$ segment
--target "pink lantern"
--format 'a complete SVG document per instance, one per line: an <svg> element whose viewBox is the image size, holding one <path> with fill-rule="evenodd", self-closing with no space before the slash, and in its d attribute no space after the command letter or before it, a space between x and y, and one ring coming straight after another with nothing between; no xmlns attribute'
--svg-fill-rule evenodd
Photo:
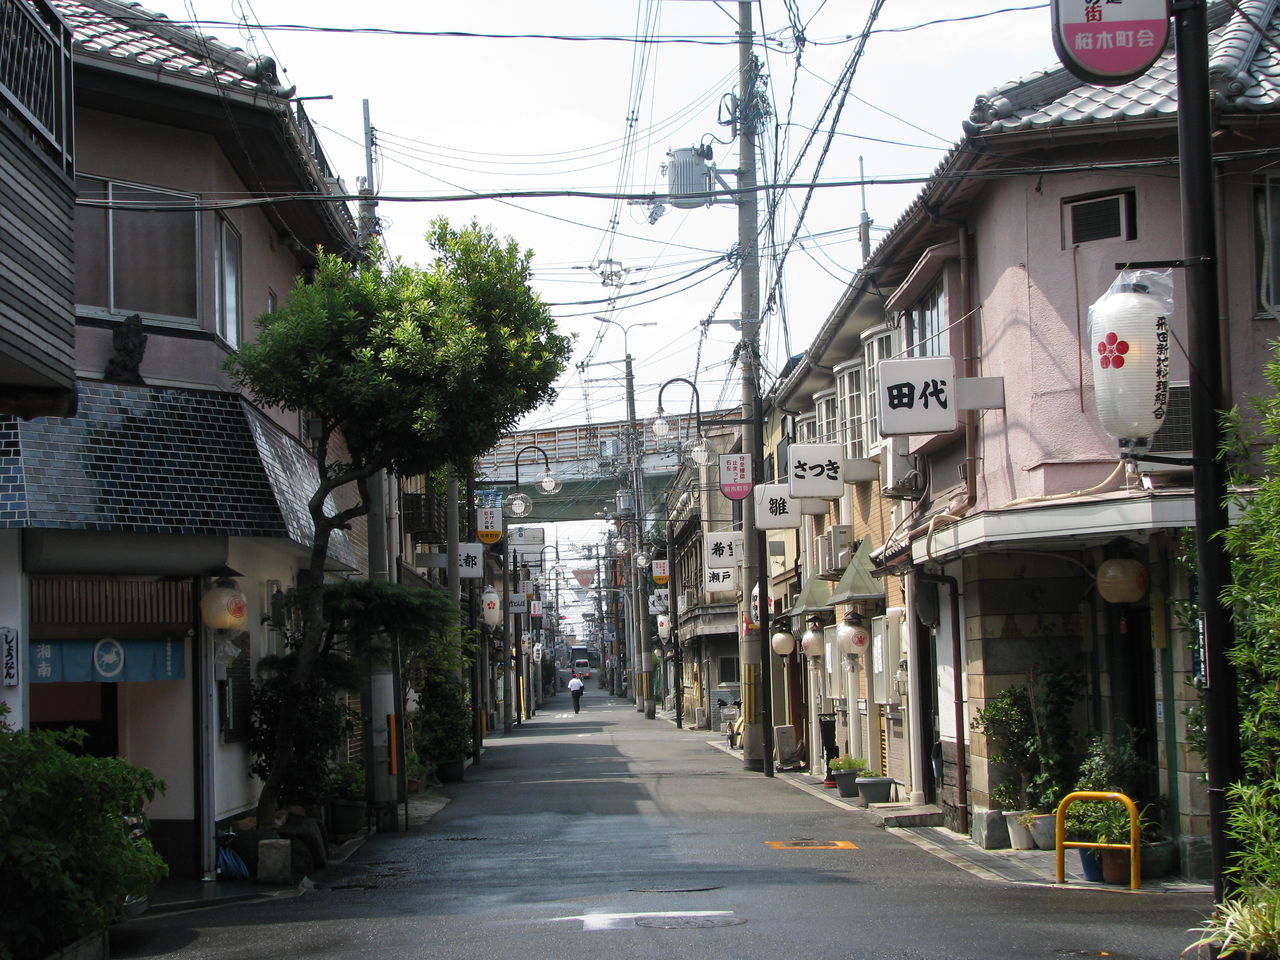
<svg viewBox="0 0 1280 960"><path fill-rule="evenodd" d="M1118 439L1138 440L1151 437L1163 425L1168 399L1170 333L1168 323L1168 302L1150 293L1140 284L1118 284L1090 307L1089 316L1092 351L1096 409L1104 431Z"/></svg>

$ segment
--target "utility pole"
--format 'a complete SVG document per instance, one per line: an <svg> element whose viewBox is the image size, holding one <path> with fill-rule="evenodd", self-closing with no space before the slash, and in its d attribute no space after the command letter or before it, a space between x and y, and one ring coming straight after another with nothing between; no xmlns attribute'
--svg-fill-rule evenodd
<svg viewBox="0 0 1280 960"><path fill-rule="evenodd" d="M395 674L386 655L373 656L370 666L369 720L371 733L372 764L370 769L378 830L393 830L397 828L396 806L403 763L398 753L403 740ZM370 580L391 581L387 534L387 479L385 471L379 471L369 479L369 508L367 518L367 552ZM363 100L363 119L366 174L360 190L358 238L365 256L377 234L376 200L372 196L374 135L371 123L368 100ZM392 648L384 636L377 641L385 654Z"/></svg>
<svg viewBox="0 0 1280 960"><path fill-rule="evenodd" d="M741 337L739 353L742 375L743 448L751 457L754 482L763 482L763 423L759 384L759 338L760 319L757 183L756 177L757 67L753 51L752 3L748 0L738 0L739 73L738 134L739 144L738 246L740 263ZM744 619L740 643L744 728L743 735L744 769L763 771L766 776L773 776L773 741L768 664L761 652L768 612L769 590L764 532L756 529L752 500L744 505L742 522L744 538L743 598ZM750 601L753 585L759 590L759 608L755 623L751 622Z"/></svg>

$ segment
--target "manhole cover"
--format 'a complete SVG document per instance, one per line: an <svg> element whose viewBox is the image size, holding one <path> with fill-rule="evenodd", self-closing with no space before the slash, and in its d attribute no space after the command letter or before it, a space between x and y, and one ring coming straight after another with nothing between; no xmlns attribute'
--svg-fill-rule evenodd
<svg viewBox="0 0 1280 960"><path fill-rule="evenodd" d="M1057 956L1075 958L1095 958L1095 960L1134 960L1133 956L1104 950L1088 949L1080 949L1078 950L1062 950L1057 952Z"/></svg>
<svg viewBox="0 0 1280 960"><path fill-rule="evenodd" d="M704 892L722 888L717 885L709 886L679 887L659 887L637 888L629 888L629 892L652 893L673 893Z"/></svg>
<svg viewBox="0 0 1280 960"><path fill-rule="evenodd" d="M668 929L701 928L720 927L745 924L747 919L725 916L677 916L675 917L647 917L637 918L634 922L637 927Z"/></svg>

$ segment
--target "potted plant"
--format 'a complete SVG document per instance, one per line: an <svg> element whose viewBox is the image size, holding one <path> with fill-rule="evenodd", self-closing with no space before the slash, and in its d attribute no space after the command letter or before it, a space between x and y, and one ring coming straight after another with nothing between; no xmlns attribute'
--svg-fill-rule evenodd
<svg viewBox="0 0 1280 960"><path fill-rule="evenodd" d="M450 677L433 676L427 679L422 690L420 707L415 719L415 740L420 759L428 764L434 765L437 778L444 783L463 780L465 760L471 749L472 721L466 692L461 683Z"/></svg>
<svg viewBox="0 0 1280 960"><path fill-rule="evenodd" d="M897 781L892 777L877 775L873 769L868 769L856 779L857 789L865 804L885 803L889 802L891 793Z"/></svg>
<svg viewBox="0 0 1280 960"><path fill-rule="evenodd" d="M330 765L325 781L324 791L326 798L327 817L329 830L336 837L350 837L360 832L367 822L367 787L364 767L356 761L342 761Z"/></svg>
<svg viewBox="0 0 1280 960"><path fill-rule="evenodd" d="M1011 845L1015 849L1034 849L1035 845L1028 828L1019 818L1028 811L1030 804L1028 796L1031 779L1038 769L1034 752L1035 728L1031 698L1025 687L1014 686L1001 691L978 711L971 724L972 728L989 738L989 763L1006 768L1007 774L990 792L990 799L993 806L1003 811L1008 828Z"/></svg>
<svg viewBox="0 0 1280 960"><path fill-rule="evenodd" d="M865 760L848 755L841 755L830 761L829 768L832 777L835 782L839 795L844 798L855 798L859 796L858 779L870 770Z"/></svg>

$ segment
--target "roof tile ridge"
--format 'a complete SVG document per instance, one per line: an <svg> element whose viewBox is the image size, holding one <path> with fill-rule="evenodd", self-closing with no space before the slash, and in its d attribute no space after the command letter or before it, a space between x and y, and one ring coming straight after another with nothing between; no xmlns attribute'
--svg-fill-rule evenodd
<svg viewBox="0 0 1280 960"><path fill-rule="evenodd" d="M1210 84L1214 91L1223 97L1232 98L1240 95L1255 85L1256 79L1252 72L1253 63L1263 37L1253 24L1262 24L1269 30L1273 28L1277 0L1242 0L1239 13L1224 26L1211 51L1209 64Z"/></svg>

